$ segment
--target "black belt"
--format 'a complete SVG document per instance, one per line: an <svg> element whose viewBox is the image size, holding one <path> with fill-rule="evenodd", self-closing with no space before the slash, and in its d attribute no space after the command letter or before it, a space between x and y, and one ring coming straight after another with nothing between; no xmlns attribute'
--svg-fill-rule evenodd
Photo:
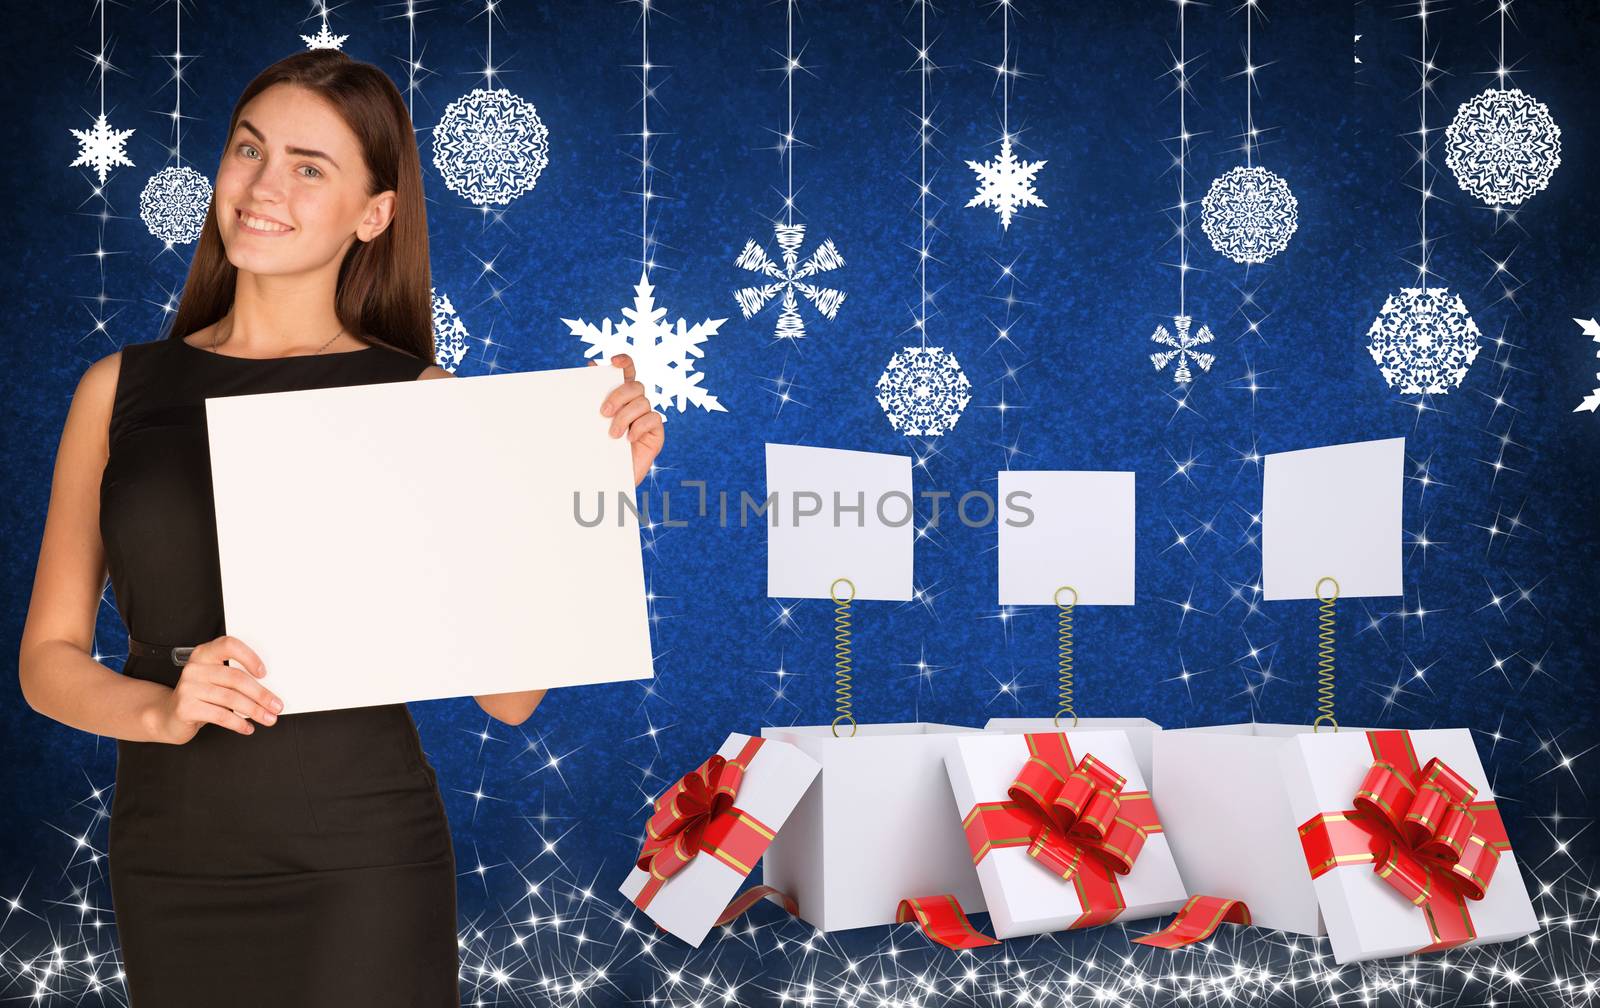
<svg viewBox="0 0 1600 1008"><path fill-rule="evenodd" d="M181 666L187 663L195 646L157 645L139 641L130 637L128 641L129 656L162 657L168 658L174 665Z"/></svg>

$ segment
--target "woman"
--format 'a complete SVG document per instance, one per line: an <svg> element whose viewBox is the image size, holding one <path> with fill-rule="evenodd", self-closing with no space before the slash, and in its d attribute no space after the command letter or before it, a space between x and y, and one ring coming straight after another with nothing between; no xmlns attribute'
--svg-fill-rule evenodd
<svg viewBox="0 0 1600 1008"><path fill-rule="evenodd" d="M451 376L433 361L428 243L418 153L404 100L380 69L323 49L287 57L254 79L235 107L212 201L169 337L130 345L90 365L76 389L62 436L19 665L23 693L34 709L69 726L118 739L117 777L109 833L109 877L133 1008L375 1005L458 1006L454 854L435 775L404 704L278 716L271 676L250 644L225 635L203 399L207 397ZM624 379L597 408L631 444L637 483L663 444L663 428L628 360L618 356ZM129 659L119 676L90 657L98 604L108 570L130 638ZM543 690L475 697L485 712L510 725L529 717ZM175 646L197 645L180 666Z"/></svg>

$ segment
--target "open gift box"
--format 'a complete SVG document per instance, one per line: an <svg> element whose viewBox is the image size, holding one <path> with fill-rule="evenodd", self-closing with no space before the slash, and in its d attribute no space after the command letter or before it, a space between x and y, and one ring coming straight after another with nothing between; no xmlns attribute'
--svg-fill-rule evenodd
<svg viewBox="0 0 1600 1008"><path fill-rule="evenodd" d="M1155 786L1167 835L1179 869L1191 890L1245 901L1255 925L1329 938L1336 962L1347 962L1512 939L1534 932L1538 921L1471 736L1465 728L1409 731L1350 729L1315 732L1308 726L1245 724L1158 732L1154 740Z"/></svg>
<svg viewBox="0 0 1600 1008"><path fill-rule="evenodd" d="M765 851L763 882L796 897L801 917L826 932L896 923L898 906L903 899L937 893L952 893L966 911L983 910L984 900L945 767L957 739L982 735L976 728L925 723L858 724L854 736L835 736L832 726L764 727L763 737L788 743L821 766L819 777L794 810L782 832Z"/></svg>

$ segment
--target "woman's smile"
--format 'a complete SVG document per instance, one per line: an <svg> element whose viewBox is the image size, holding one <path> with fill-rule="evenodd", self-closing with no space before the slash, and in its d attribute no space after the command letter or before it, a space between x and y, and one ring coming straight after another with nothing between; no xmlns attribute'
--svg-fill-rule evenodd
<svg viewBox="0 0 1600 1008"><path fill-rule="evenodd" d="M278 235L293 232L293 228L267 218L259 217L249 214L241 209L236 211L236 217L244 231L249 233L263 235Z"/></svg>

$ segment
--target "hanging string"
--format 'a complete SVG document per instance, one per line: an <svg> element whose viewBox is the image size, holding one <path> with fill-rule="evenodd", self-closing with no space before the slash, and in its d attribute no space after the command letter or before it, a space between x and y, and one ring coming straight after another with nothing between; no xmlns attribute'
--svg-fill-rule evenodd
<svg viewBox="0 0 1600 1008"><path fill-rule="evenodd" d="M1418 287L1423 289L1427 287L1429 251L1427 228L1427 203L1430 197L1428 169L1430 145L1426 111L1428 92L1431 86L1430 74L1432 67L1428 54L1427 37L1427 0L1419 0L1419 18L1421 30L1421 85L1419 89L1419 134L1421 142L1420 173L1421 177L1419 222L1420 228L1420 254Z"/></svg>
<svg viewBox="0 0 1600 1008"><path fill-rule="evenodd" d="M928 77L931 67L927 38L927 0L920 0L920 46L919 50L920 104L919 131L920 140L919 211L920 219L919 270L920 300L918 314L918 325L921 347L927 347L928 299L926 273L929 255L927 237L928 226L927 199L929 189L927 179L927 149L929 142L929 125L927 105Z"/></svg>
<svg viewBox="0 0 1600 1008"><path fill-rule="evenodd" d="M648 203L651 196L649 185L649 153L648 106L650 94L649 75L651 69L648 44L648 20L651 0L640 0L641 10L641 235L641 263L648 273L650 264L648 218Z"/></svg>
<svg viewBox="0 0 1600 1008"><path fill-rule="evenodd" d="M852 662L851 653L850 604L855 595L855 585L847 578L837 578L830 588L831 598L835 606L835 700L836 716L832 723L833 735L838 737L841 724L850 724L850 737L855 735L857 726L852 711ZM849 595L841 597L839 593L841 584L849 586Z"/></svg>
<svg viewBox="0 0 1600 1008"><path fill-rule="evenodd" d="M1177 68L1179 97L1180 125L1178 167L1179 208L1180 212L1179 231L1180 262L1179 266L1180 282L1179 316L1186 315L1186 275L1189 268L1187 258L1187 228L1186 167L1189 137L1186 126L1186 101L1187 84L1185 14L1188 0L1177 0L1180 49Z"/></svg>
<svg viewBox="0 0 1600 1008"><path fill-rule="evenodd" d="M1246 42L1246 62L1245 71L1247 99L1246 138L1245 143L1246 167L1253 167L1253 149L1255 145L1256 131L1253 119L1254 66L1253 59L1253 16L1255 11L1257 0L1246 0L1245 16L1247 29Z"/></svg>
<svg viewBox="0 0 1600 1008"><path fill-rule="evenodd" d="M1320 605L1319 624L1318 667L1318 715L1313 723L1313 728L1319 730L1325 723L1337 731L1339 726L1334 713L1335 687L1335 667L1336 601L1339 595L1339 585L1336 579L1324 576L1316 584L1315 593ZM1322 594L1324 582L1332 585L1331 593L1327 595Z"/></svg>

